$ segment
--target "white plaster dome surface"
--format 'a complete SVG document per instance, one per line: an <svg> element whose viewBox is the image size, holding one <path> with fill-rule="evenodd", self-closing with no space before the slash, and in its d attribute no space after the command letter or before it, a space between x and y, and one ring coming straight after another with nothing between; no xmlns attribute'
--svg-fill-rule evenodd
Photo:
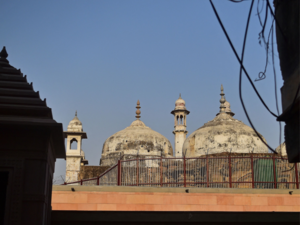
<svg viewBox="0 0 300 225"><path fill-rule="evenodd" d="M181 94L179 97L175 102L175 110L182 109L186 109L185 105L185 101L181 98Z"/></svg>
<svg viewBox="0 0 300 225"><path fill-rule="evenodd" d="M230 107L230 103L226 103L227 109L225 113L225 99L221 104L221 112L212 120L206 123L201 127L192 133L185 141L183 147L183 153L185 153L186 157L195 157L208 154L213 154L225 152L238 153L268 153L268 149L255 132L252 128L244 124L243 122L233 118ZM262 135L260 135L264 141L266 141Z"/></svg>
<svg viewBox="0 0 300 225"><path fill-rule="evenodd" d="M113 161L105 160L108 158L112 158L119 159L120 155L125 156L121 159L128 159L131 157L152 157L150 156L158 157L163 156L165 157L173 155L173 151L172 146L169 140L165 137L159 133L146 126L140 119L139 101L137 107L137 119L132 122L130 126L114 134L105 140L102 151L101 162L100 160L101 165L105 165L112 164Z"/></svg>
<svg viewBox="0 0 300 225"><path fill-rule="evenodd" d="M287 156L286 147L286 145L284 141L283 143L276 148L275 151L281 155L282 156Z"/></svg>
<svg viewBox="0 0 300 225"><path fill-rule="evenodd" d="M77 116L77 112L76 111L75 116L70 122L68 126L67 130L73 132L81 132L83 131L82 127L82 123L81 122L78 118Z"/></svg>
<svg viewBox="0 0 300 225"><path fill-rule="evenodd" d="M173 155L173 150L170 141L165 137L159 133L146 126L142 121L136 120L128 127L114 134L107 139L104 144L102 152L104 155L119 151L125 151L124 153L130 154L149 155L153 154L156 155Z"/></svg>

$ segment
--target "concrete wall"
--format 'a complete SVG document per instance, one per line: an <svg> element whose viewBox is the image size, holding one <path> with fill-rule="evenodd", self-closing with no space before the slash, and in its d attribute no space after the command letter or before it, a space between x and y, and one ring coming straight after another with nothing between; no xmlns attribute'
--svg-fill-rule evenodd
<svg viewBox="0 0 300 225"><path fill-rule="evenodd" d="M52 199L52 210L99 211L222 211L226 212L230 211L241 212L300 212L300 190L285 190L267 189L263 190L253 189L231 189L197 188L158 188L122 187L76 186L75 191L71 191L72 186L53 186Z"/></svg>

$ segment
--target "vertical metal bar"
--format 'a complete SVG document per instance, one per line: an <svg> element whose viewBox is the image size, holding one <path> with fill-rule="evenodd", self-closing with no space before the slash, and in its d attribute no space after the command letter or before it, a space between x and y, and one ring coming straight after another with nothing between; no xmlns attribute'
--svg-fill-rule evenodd
<svg viewBox="0 0 300 225"><path fill-rule="evenodd" d="M251 168L252 182L252 187L253 189L255 185L254 184L254 166L253 161L253 157L252 153L250 157L251 161Z"/></svg>
<svg viewBox="0 0 300 225"><path fill-rule="evenodd" d="M231 157L232 156L228 155L228 159L229 173L229 187L232 188L232 177L231 162Z"/></svg>
<svg viewBox="0 0 300 225"><path fill-rule="evenodd" d="M276 173L276 171L275 158L275 154L273 154L273 167L274 181L274 188L277 189Z"/></svg>
<svg viewBox="0 0 300 225"><path fill-rule="evenodd" d="M186 160L184 155L184 159L182 160L184 160L183 165L184 169L183 167L184 171L184 187L186 187Z"/></svg>
<svg viewBox="0 0 300 225"><path fill-rule="evenodd" d="M163 177L163 173L162 168L163 170L162 163L162 156L161 158L160 161L161 159L160 164L160 184L161 188L163 184L162 185L163 179L162 175Z"/></svg>
<svg viewBox="0 0 300 225"><path fill-rule="evenodd" d="M97 180L97 185L99 185L99 181L100 177L98 175Z"/></svg>
<svg viewBox="0 0 300 225"><path fill-rule="evenodd" d="M295 172L296 184L296 188L299 189L299 185L298 172L297 163L295 163Z"/></svg>
<svg viewBox="0 0 300 225"><path fill-rule="evenodd" d="M136 174L136 186L139 186L139 159L137 159L137 164L136 162L137 167Z"/></svg>
<svg viewBox="0 0 300 225"><path fill-rule="evenodd" d="M83 180L81 178L80 184L83 185Z"/></svg>
<svg viewBox="0 0 300 225"><path fill-rule="evenodd" d="M209 167L208 154L206 157L206 173L207 183L207 187L209 187Z"/></svg>
<svg viewBox="0 0 300 225"><path fill-rule="evenodd" d="M120 186L121 186L121 160L118 160L118 178L117 185Z"/></svg>
<svg viewBox="0 0 300 225"><path fill-rule="evenodd" d="M148 169L150 170L148 183L151 185L152 179L151 180L152 174L152 166ZM153 160L151 158L151 160L153 164ZM151 163L150 165L152 165Z"/></svg>

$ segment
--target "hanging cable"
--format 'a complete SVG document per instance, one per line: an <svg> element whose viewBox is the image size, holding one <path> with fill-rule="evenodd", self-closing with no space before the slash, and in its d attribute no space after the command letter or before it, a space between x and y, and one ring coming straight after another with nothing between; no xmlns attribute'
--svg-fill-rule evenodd
<svg viewBox="0 0 300 225"><path fill-rule="evenodd" d="M274 22L271 27L271 41L272 61L273 67L274 79L275 95L276 107L278 115L280 115L279 110L278 99L277 92L277 88L276 71L275 67L274 52ZM281 123L279 120L279 131L280 129L279 141L280 153L281 151Z"/></svg>
<svg viewBox="0 0 300 225"><path fill-rule="evenodd" d="M247 77L258 96L261 100L262 102L268 110L273 116L278 117L272 112L271 112L262 99L251 80L246 70L243 65L243 61L245 46L248 29L249 24L254 1L255 0L252 0L251 5L249 12L246 29L244 39L242 54L242 59L240 59L234 47L220 18L218 14L212 1L213 0L209 0L211 4L218 21L222 28L224 33L225 34L230 45L235 54L235 55L238 60L240 64L240 68L239 85L239 92L241 103L249 123L257 135L264 144L273 152L277 154L275 150L268 145L262 138L253 125L253 124L248 114L243 101L242 96L241 88L242 74L243 70Z"/></svg>
<svg viewBox="0 0 300 225"><path fill-rule="evenodd" d="M266 42L264 39L266 54L266 60L264 72L260 72L258 76L260 77L257 79L255 79L255 81L259 81L266 78L266 73L269 61L269 56L268 58L269 52L269 44L270 46L269 42L271 34L272 29L270 29L268 36L268 38ZM274 19L273 18L272 25L274 23ZM270 26L272 27L274 25Z"/></svg>
<svg viewBox="0 0 300 225"><path fill-rule="evenodd" d="M249 81L255 92L259 98L262 103L265 107L273 116L277 118L278 116L270 110L266 104L263 100L256 88L249 75L242 63L228 35L226 30L223 25L215 8L211 0L210 1L210 2L216 15L219 22L224 32L231 47L234 52L235 55L241 66Z"/></svg>
<svg viewBox="0 0 300 225"><path fill-rule="evenodd" d="M269 149L275 153L277 152L272 148L265 142L257 131L254 127L250 118L247 111L243 101L242 94L242 75L243 71L242 66L240 66L239 81L239 94L242 105L249 122L254 130L261 140ZM252 0L247 21L246 29L245 31L243 45L241 57L241 65L243 65L244 56L246 43L247 35L250 21L252 9L253 8L254 0ZM267 20L265 18L265 24L266 23ZM264 27L265 25L264 23Z"/></svg>

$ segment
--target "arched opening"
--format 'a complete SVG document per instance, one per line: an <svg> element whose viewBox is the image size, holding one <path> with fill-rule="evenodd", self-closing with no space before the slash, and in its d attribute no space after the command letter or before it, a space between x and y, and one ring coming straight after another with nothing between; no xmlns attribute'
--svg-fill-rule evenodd
<svg viewBox="0 0 300 225"><path fill-rule="evenodd" d="M77 139L73 138L70 142L70 149L73 150L77 150L77 146L78 148L77 144L78 145Z"/></svg>
<svg viewBox="0 0 300 225"><path fill-rule="evenodd" d="M179 123L179 116L177 116L177 124L176 125L180 124Z"/></svg>
<svg viewBox="0 0 300 225"><path fill-rule="evenodd" d="M184 116L180 115L180 124L183 124L183 117Z"/></svg>

